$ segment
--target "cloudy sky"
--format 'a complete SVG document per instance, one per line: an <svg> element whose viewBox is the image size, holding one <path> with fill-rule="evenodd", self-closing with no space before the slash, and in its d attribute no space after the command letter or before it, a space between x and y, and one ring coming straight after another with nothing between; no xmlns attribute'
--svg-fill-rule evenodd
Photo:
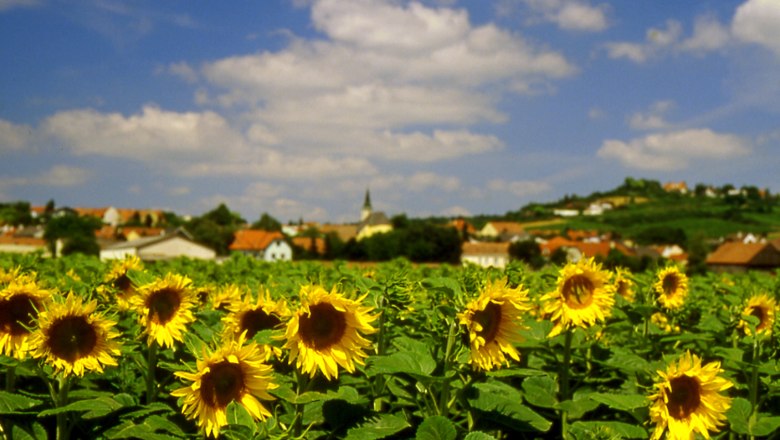
<svg viewBox="0 0 780 440"><path fill-rule="evenodd" d="M748 184L780 190L780 0L631 1L569 0L422 0L269 0L242 2L71 0L0 0L0 201L25 200L40 205L53 198L59 206L154 207L197 216L223 202L252 222L266 211L280 220L355 221L368 187L376 210L411 216L501 214L532 201L552 201L566 194L611 189L627 176L716 184Z"/></svg>

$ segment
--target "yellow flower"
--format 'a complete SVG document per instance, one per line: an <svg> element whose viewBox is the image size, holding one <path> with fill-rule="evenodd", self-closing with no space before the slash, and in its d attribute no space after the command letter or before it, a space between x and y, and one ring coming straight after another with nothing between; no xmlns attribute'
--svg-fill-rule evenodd
<svg viewBox="0 0 780 440"><path fill-rule="evenodd" d="M742 314L758 318L759 322L756 328L757 333L767 335L771 335L775 319L776 307L777 309L776 301L765 294L751 296ZM739 327L748 335L752 334L750 328L744 320L740 320Z"/></svg>
<svg viewBox="0 0 780 440"><path fill-rule="evenodd" d="M211 302L213 309L226 311L234 309L242 300L242 292L240 288L233 284L229 284L210 290L214 293L211 296Z"/></svg>
<svg viewBox="0 0 780 440"><path fill-rule="evenodd" d="M137 256L129 255L125 259L114 262L111 269L106 275L104 281L108 286L108 291L113 294L119 310L126 310L130 309L129 299L135 292L135 287L128 276L128 272L132 270L139 271L143 270L143 264ZM105 288L98 290L101 295L106 296L108 292L107 293Z"/></svg>
<svg viewBox="0 0 780 440"><path fill-rule="evenodd" d="M20 275L21 271L21 267L17 266L7 270L3 268L0 268L0 286L4 286L8 284L17 279Z"/></svg>
<svg viewBox="0 0 780 440"><path fill-rule="evenodd" d="M506 285L508 280L504 279L493 282L489 282L480 293L479 297L473 300L466 306L466 310L458 314L460 324L467 326L469 331L470 349L470 363L483 370L487 370L504 365L509 365L507 355L518 362L519 354L513 344L522 340L518 332L522 327L522 312L528 312L531 308L528 298L528 291L520 286L512 289Z"/></svg>
<svg viewBox="0 0 780 440"><path fill-rule="evenodd" d="M675 332L679 332L680 328L677 324L673 327L669 322L669 320L667 316L661 312L655 312L651 317L651 322L655 324L664 331L668 333Z"/></svg>
<svg viewBox="0 0 780 440"><path fill-rule="evenodd" d="M45 357L45 361L64 374L82 376L85 371L103 371L103 365L117 366L114 356L120 356L119 345L114 339L121 335L111 329L116 323L101 316L96 310L97 302L93 300L84 305L81 298L71 293L67 297L65 303L54 303L46 310L39 313L39 328L31 337L29 343L33 350L32 355L37 358Z"/></svg>
<svg viewBox="0 0 780 440"><path fill-rule="evenodd" d="M652 439L659 439L668 428L668 438L674 440L685 440L692 439L696 432L709 439L709 431L717 432L726 418L725 414L731 404L731 399L719 393L733 386L728 379L718 376L722 372L719 362L712 362L703 366L700 357L687 352L680 357L677 363L673 362L669 365L666 372L658 371L660 381L655 384L655 393L651 396L650 419L657 424Z"/></svg>
<svg viewBox="0 0 780 440"><path fill-rule="evenodd" d="M212 353L204 352L201 358L197 360L197 373L177 372L174 375L192 383L190 385L173 391L171 395L175 397L183 397L182 413L189 419L197 419L197 423L207 436L217 437L221 427L228 424L226 411L227 405L234 401L243 406L255 419L264 420L272 415L257 399L274 400L267 391L278 387L272 381L273 372L271 367L263 363L264 355L256 343L243 344L243 337L236 340L230 340L220 349Z"/></svg>
<svg viewBox="0 0 780 440"><path fill-rule="evenodd" d="M575 326L586 328L593 325L598 321L603 321L611 312L614 301L615 286L609 282L610 274L601 269L601 265L597 263L592 259L582 259L575 263L568 263L560 271L556 290L542 296L544 314L549 316L554 326L548 337L552 337L560 333L564 330Z"/></svg>
<svg viewBox="0 0 780 440"><path fill-rule="evenodd" d="M39 311L43 309L51 299L52 293L39 287L32 276L23 275L16 278L0 292L0 354L23 359L29 350L29 336L36 326Z"/></svg>
<svg viewBox="0 0 780 440"><path fill-rule="evenodd" d="M683 273L675 266L668 266L657 273L657 279L653 287L658 296L658 300L663 307L670 310L681 308L688 293L688 281L687 276Z"/></svg>
<svg viewBox="0 0 780 440"><path fill-rule="evenodd" d="M633 302L635 297L634 286L634 282L630 279L631 274L628 270L621 268L617 268L615 272L615 277L613 283L615 286L615 292L629 302Z"/></svg>
<svg viewBox="0 0 780 440"><path fill-rule="evenodd" d="M318 369L329 379L338 378L338 365L350 372L354 372L356 363L362 365L367 355L362 350L371 346L371 342L360 334L369 334L377 331L371 324L379 315L370 315L373 308L360 305L366 296L353 300L345 297L334 289L329 293L321 286L303 286L300 293L301 305L288 322L285 335L286 342L283 348L289 349L289 363L295 361L297 368L313 377Z"/></svg>
<svg viewBox="0 0 780 440"><path fill-rule="evenodd" d="M139 287L135 295L130 298L130 303L139 315L139 321L147 336L147 344L156 343L165 347L173 347L174 340L181 341L187 325L195 319L192 312L196 299L190 288L192 282L189 278L176 274L169 273L163 278Z"/></svg>
<svg viewBox="0 0 780 440"><path fill-rule="evenodd" d="M258 294L256 301L252 300L251 294L247 294L241 301L233 306L233 310L221 320L225 323L224 332L224 337L237 339L243 334L246 339L251 339L258 331L278 329L290 316L290 312L284 300L275 301L271 299L269 291L265 291L264 295ZM281 356L281 350L276 347L268 347L268 355Z"/></svg>

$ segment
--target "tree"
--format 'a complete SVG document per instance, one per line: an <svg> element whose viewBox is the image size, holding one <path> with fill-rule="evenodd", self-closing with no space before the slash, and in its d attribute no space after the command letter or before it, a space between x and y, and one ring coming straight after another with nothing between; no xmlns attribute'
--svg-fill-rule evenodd
<svg viewBox="0 0 780 440"><path fill-rule="evenodd" d="M264 212L259 219L259 220L252 224L252 229L260 229L268 231L282 231L282 224L276 219L267 213Z"/></svg>
<svg viewBox="0 0 780 440"><path fill-rule="evenodd" d="M20 202L6 203L0 203L0 225L6 224L7 225L28 225L32 223L30 204L27 202L18 201Z"/></svg>
<svg viewBox="0 0 780 440"><path fill-rule="evenodd" d="M536 269L541 268L545 262L542 256L540 246L533 240L523 240L511 243L509 247L509 255L513 258L522 261Z"/></svg>
<svg viewBox="0 0 780 440"><path fill-rule="evenodd" d="M195 217L187 223L185 227L192 235L195 240L212 248L220 255L226 255L229 251L229 245L233 242L235 232L239 227L245 223L241 216L229 210L226 205L220 204L217 208L204 214L200 217Z"/></svg>
<svg viewBox="0 0 780 440"><path fill-rule="evenodd" d="M52 256L56 256L57 242L61 239L63 243L62 254L66 255L74 253L81 253L91 255L99 255L99 247L94 232L102 226L100 220L92 217L83 217L72 214L65 215L51 218L47 223L44 232L44 238L47 242Z"/></svg>

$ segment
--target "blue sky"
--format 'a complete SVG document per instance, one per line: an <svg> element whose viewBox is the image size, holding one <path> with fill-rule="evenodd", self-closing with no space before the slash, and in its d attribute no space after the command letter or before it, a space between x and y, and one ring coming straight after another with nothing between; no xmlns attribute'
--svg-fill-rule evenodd
<svg viewBox="0 0 780 440"><path fill-rule="evenodd" d="M53 198L59 206L160 208L197 216L223 202L252 222L266 211L280 220L356 221L367 187L376 210L411 216L501 214L532 202L610 189L629 176L693 183L755 185L780 192L780 0L719 0L688 2L564 0L427 1L375 0L269 0L250 2L0 0L0 200L26 200L39 205Z"/></svg>

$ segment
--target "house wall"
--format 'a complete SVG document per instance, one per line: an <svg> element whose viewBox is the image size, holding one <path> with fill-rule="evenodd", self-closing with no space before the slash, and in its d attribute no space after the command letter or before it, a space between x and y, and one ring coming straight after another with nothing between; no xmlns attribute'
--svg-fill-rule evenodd
<svg viewBox="0 0 780 440"><path fill-rule="evenodd" d="M292 249L290 245L286 242L282 240L275 240L267 247L265 251L263 256L263 260L268 261L292 261Z"/></svg>
<svg viewBox="0 0 780 440"><path fill-rule="evenodd" d="M495 254L489 254L485 255L462 255L461 260L462 264L466 263L470 263L475 264L482 267L490 267L503 268L507 265L509 258L507 255Z"/></svg>
<svg viewBox="0 0 780 440"><path fill-rule="evenodd" d="M104 249L100 251L100 260L118 260L124 259L128 256L133 256L137 255L137 248L124 248L120 249Z"/></svg>
<svg viewBox="0 0 780 440"><path fill-rule="evenodd" d="M214 259L216 256L216 252L209 248L190 241L180 237L172 237L172 238L158 242L142 248L138 250L138 256L143 260L152 260L173 258L181 256L198 259Z"/></svg>
<svg viewBox="0 0 780 440"><path fill-rule="evenodd" d="M358 241L376 234L383 233L387 233L392 231L393 227L389 224L384 224L380 225L368 225L363 227L359 232L356 238Z"/></svg>

